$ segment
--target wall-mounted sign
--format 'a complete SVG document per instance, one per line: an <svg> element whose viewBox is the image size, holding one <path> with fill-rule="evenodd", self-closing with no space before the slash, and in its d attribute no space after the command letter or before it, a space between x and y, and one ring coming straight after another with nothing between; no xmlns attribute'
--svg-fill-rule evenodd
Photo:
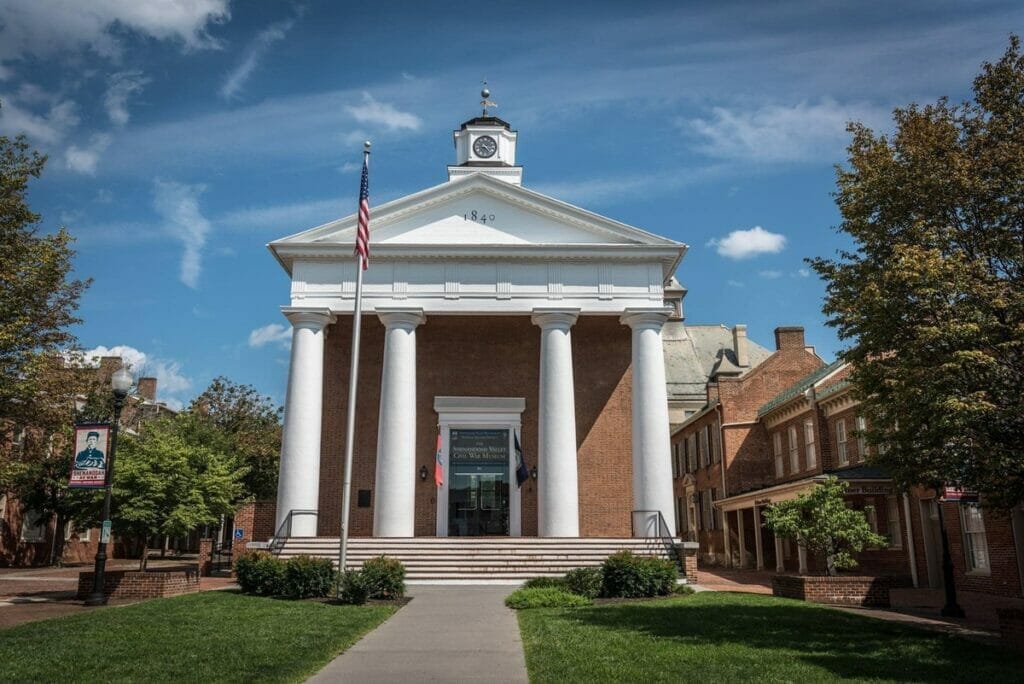
<svg viewBox="0 0 1024 684"><path fill-rule="evenodd" d="M68 487L73 488L101 488L106 485L107 465L107 457L109 446L110 424L82 424L75 426L75 438L74 457Z"/></svg>
<svg viewBox="0 0 1024 684"><path fill-rule="evenodd" d="M953 487L945 487L941 493L941 501L951 503L976 503L980 500L978 493L974 491Z"/></svg>

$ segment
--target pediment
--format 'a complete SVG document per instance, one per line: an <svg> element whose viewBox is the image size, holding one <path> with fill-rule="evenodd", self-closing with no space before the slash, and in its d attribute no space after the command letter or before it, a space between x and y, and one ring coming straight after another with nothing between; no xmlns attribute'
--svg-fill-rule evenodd
<svg viewBox="0 0 1024 684"><path fill-rule="evenodd" d="M668 246L683 247L680 243L657 236L525 188L494 179L483 174L475 174L464 179L448 182L376 207L371 207L371 244L433 247L469 245L506 245L510 246L577 245ZM357 216L351 215L274 242L270 246L353 244Z"/></svg>

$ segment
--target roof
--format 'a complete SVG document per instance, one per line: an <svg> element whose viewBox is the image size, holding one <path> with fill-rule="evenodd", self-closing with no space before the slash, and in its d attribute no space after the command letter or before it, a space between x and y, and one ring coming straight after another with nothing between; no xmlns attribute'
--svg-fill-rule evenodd
<svg viewBox="0 0 1024 684"><path fill-rule="evenodd" d="M510 124L507 122L497 117L491 116L477 116L461 124L460 130L465 130L468 126L475 125L487 125L499 127L503 127L508 130L511 130Z"/></svg>
<svg viewBox="0 0 1024 684"><path fill-rule="evenodd" d="M833 395L849 387L851 383L849 379L853 369L853 365L847 364L845 368L842 368L832 375L823 380L819 385L815 387L816 396L820 399Z"/></svg>
<svg viewBox="0 0 1024 684"><path fill-rule="evenodd" d="M667 388L669 400L693 399L705 403L707 395L707 385L717 366L721 372L723 364L740 372L754 368L774 353L748 338L748 350L749 368L737 366L733 343L733 330L722 324L714 325L686 325L681 321L668 321L663 331L663 343L665 355Z"/></svg>
<svg viewBox="0 0 1024 684"><path fill-rule="evenodd" d="M890 480L891 476L887 471L879 467L867 465L860 465L855 467L826 473L833 476L840 480Z"/></svg>
<svg viewBox="0 0 1024 684"><path fill-rule="evenodd" d="M785 389L758 409L758 417L763 416L790 400L802 395L817 382L842 366L844 362L840 359L816 370Z"/></svg>

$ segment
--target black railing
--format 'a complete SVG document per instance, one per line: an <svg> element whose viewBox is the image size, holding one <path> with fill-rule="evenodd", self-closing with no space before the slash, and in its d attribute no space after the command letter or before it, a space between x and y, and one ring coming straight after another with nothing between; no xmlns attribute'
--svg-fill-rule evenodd
<svg viewBox="0 0 1024 684"><path fill-rule="evenodd" d="M293 519L298 516L310 515L317 516L318 510L298 510L292 509L286 516L272 538L269 548L270 552L276 555L283 546L286 540L292 536Z"/></svg>
<svg viewBox="0 0 1024 684"><path fill-rule="evenodd" d="M658 538L665 548L666 552L679 568L685 571L676 549L676 541L672 535L661 510L635 510L631 512L632 533L635 538Z"/></svg>

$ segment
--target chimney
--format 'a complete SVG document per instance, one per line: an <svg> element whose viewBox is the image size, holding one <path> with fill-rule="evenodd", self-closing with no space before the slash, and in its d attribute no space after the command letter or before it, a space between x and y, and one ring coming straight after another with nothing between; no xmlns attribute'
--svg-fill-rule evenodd
<svg viewBox="0 0 1024 684"><path fill-rule="evenodd" d="M156 402L157 379L153 377L143 377L138 379L137 388L137 392L145 401Z"/></svg>
<svg viewBox="0 0 1024 684"><path fill-rule="evenodd" d="M737 366L742 367L749 367L748 341L747 334L747 326L743 324L736 324L732 330L735 356Z"/></svg>
<svg viewBox="0 0 1024 684"><path fill-rule="evenodd" d="M788 326L775 328L776 349L781 350L798 349L805 350L804 328L801 326Z"/></svg>
<svg viewBox="0 0 1024 684"><path fill-rule="evenodd" d="M106 385L110 383L113 374L122 367L123 363L121 357L115 356L104 356L100 358L99 369L100 380L102 384Z"/></svg>

